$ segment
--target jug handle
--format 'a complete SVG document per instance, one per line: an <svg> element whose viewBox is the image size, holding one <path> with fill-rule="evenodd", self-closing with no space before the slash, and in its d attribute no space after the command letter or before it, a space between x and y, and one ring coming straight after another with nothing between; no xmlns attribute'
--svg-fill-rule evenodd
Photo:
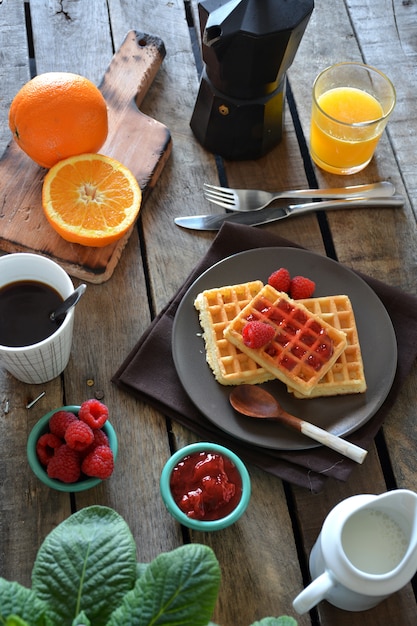
<svg viewBox="0 0 417 626"><path fill-rule="evenodd" d="M293 601L293 607L299 614L303 614L307 612L325 598L328 591L334 586L334 582L329 573L325 571L325 572L311 582Z"/></svg>

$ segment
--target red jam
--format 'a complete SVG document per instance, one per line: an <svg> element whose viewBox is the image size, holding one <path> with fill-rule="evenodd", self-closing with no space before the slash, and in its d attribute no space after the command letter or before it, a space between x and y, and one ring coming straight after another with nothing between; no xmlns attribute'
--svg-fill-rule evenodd
<svg viewBox="0 0 417 626"><path fill-rule="evenodd" d="M278 358L279 365L291 372L299 361L303 361L314 370L318 372L327 361L332 357L334 350L333 342L323 327L317 320L308 317L304 311L282 298L273 306L266 298L260 297L254 305L255 312L246 317L247 321L254 321L257 317L257 312L263 315L278 327L275 342L276 346L267 346L264 351L272 358ZM289 344L293 344L289 351L295 358L288 354L281 355L280 346L285 349ZM310 352L305 348L311 348Z"/></svg>
<svg viewBox="0 0 417 626"><path fill-rule="evenodd" d="M199 520L208 521L220 519L231 513L240 501L242 492L242 484L239 472L230 459L217 453L205 452L198 452L187 456L175 466L171 474L170 487L173 498L179 508L190 518Z"/></svg>

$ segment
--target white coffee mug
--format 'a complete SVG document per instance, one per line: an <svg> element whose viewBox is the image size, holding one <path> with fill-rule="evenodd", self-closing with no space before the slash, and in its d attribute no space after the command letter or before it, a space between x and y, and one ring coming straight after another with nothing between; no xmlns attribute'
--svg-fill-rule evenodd
<svg viewBox="0 0 417 626"><path fill-rule="evenodd" d="M60 375L67 365L70 357L74 319L74 309L71 309L66 315L64 320L54 333L43 340L28 346L14 347L0 345L0 364L17 379L23 382L31 384L38 384L47 382ZM68 274L55 262L41 255L29 253L12 253L0 257L0 289L5 286L20 281L36 281L51 286L64 300L74 291L74 286Z"/></svg>

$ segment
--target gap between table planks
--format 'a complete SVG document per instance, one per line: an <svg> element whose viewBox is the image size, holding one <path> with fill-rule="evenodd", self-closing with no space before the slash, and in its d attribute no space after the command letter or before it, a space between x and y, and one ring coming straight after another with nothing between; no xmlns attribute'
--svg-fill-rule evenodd
<svg viewBox="0 0 417 626"><path fill-rule="evenodd" d="M108 106L109 132L101 153L119 160L133 172L141 187L143 195L142 204L156 183L171 151L172 143L170 131L165 125L141 113L139 107L159 69L165 56L165 48L162 40L157 37L135 31L129 31L122 45L113 58L100 86ZM12 140L0 161L0 249L5 252L33 252L48 256L62 266L70 275L96 284L103 283L111 277L132 230L118 242L102 248L92 248L66 242L51 227L44 216L41 201L42 182L46 171L31 160Z"/></svg>

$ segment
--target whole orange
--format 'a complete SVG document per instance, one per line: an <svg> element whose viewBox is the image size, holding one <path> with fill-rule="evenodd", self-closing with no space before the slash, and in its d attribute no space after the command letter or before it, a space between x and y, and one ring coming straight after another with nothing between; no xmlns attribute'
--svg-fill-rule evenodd
<svg viewBox="0 0 417 626"><path fill-rule="evenodd" d="M9 110L9 126L17 143L26 154L42 167L50 168L59 161L68 157L85 153L94 153L99 151L106 139L108 131L107 105L101 92L89 79L76 74L65 72L49 72L37 76L25 84L14 97Z"/></svg>

